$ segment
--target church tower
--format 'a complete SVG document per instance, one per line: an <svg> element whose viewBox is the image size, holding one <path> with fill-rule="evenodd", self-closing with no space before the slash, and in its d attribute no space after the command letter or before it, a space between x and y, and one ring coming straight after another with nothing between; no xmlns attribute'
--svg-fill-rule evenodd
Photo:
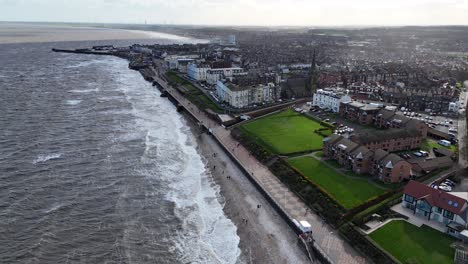
<svg viewBox="0 0 468 264"><path fill-rule="evenodd" d="M310 94L313 94L317 90L318 74L316 67L316 51L314 48L313 53L312 60L308 78L307 89Z"/></svg>

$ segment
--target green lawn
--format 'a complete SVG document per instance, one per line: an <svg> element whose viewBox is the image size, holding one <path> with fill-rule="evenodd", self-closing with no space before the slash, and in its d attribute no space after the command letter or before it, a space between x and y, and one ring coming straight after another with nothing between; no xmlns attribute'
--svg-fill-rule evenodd
<svg viewBox="0 0 468 264"><path fill-rule="evenodd" d="M287 154L304 151L321 149L323 144L323 137L314 132L317 129L321 128L320 124L292 110L290 109L252 121L241 126L241 129L246 133L256 139L261 144L272 152L282 154Z"/></svg>
<svg viewBox="0 0 468 264"><path fill-rule="evenodd" d="M360 178L354 178L347 176L345 176L312 157L307 156L305 157L297 158L288 160L289 164L301 172L312 181L318 185L324 190L345 208L349 209L359 205L368 200L378 196L386 192L387 189L377 186L364 177Z"/></svg>
<svg viewBox="0 0 468 264"><path fill-rule="evenodd" d="M220 113L224 111L220 108L209 98L202 92L191 84L191 83L177 75L177 74L173 72L169 72L168 71L167 76L175 82L179 84L184 86L187 90L188 91L185 96L193 103L199 107L202 108L209 108L215 112Z"/></svg>
<svg viewBox="0 0 468 264"><path fill-rule="evenodd" d="M416 260L412 263L438 263L453 263L454 249L450 248L450 244L456 240L448 235L440 232L424 225L419 228L404 221L393 221L388 223L384 226L371 233L370 236L373 240L388 252L403 263L407 263L409 259Z"/></svg>
<svg viewBox="0 0 468 264"><path fill-rule="evenodd" d="M428 151L432 150L434 148L445 148L453 152L456 152L457 148L457 146L455 145L451 145L448 147L438 144L437 141L431 140L432 139L427 139L423 141L421 145L421 149Z"/></svg>

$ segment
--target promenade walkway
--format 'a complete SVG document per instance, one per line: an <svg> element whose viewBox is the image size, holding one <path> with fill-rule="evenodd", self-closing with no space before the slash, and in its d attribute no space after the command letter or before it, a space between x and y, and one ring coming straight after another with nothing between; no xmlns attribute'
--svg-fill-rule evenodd
<svg viewBox="0 0 468 264"><path fill-rule="evenodd" d="M199 111L196 107L175 89L171 87L163 80L157 76L153 78L183 106L189 112L202 124L211 131L213 135L231 154L253 177L291 219L306 220L311 224L316 245L333 263L344 263L348 264L361 263L368 263L366 259L352 248L350 245L339 236L338 231L332 228L328 225L317 215L312 211L292 192L266 167L254 157L241 145L232 137L229 130L224 128L208 117L203 111Z"/></svg>

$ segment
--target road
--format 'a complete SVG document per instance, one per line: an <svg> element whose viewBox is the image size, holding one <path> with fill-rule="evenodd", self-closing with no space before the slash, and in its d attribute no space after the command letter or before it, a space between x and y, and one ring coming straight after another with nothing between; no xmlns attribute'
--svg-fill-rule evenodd
<svg viewBox="0 0 468 264"><path fill-rule="evenodd" d="M459 167L464 168L468 166L467 158L468 154L466 150L467 130L466 119L466 115L467 113L462 109L466 109L467 102L468 98L468 93L466 92L462 92L460 96L460 113L458 121L458 134L459 156ZM468 81L465 81L464 87L468 88Z"/></svg>

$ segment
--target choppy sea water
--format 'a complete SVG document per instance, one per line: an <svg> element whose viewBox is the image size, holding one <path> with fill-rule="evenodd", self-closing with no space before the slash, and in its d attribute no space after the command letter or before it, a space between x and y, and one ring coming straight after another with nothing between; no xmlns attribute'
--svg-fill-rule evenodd
<svg viewBox="0 0 468 264"><path fill-rule="evenodd" d="M118 58L54 53L50 52L50 47L84 47L99 43L81 42L64 43L0 44L0 165L0 259L2 263L236 263L240 252L236 227L224 214L219 199L219 192L196 149L196 142L185 121L167 99L159 97L159 91L143 80L139 73L128 69L126 61Z"/></svg>

